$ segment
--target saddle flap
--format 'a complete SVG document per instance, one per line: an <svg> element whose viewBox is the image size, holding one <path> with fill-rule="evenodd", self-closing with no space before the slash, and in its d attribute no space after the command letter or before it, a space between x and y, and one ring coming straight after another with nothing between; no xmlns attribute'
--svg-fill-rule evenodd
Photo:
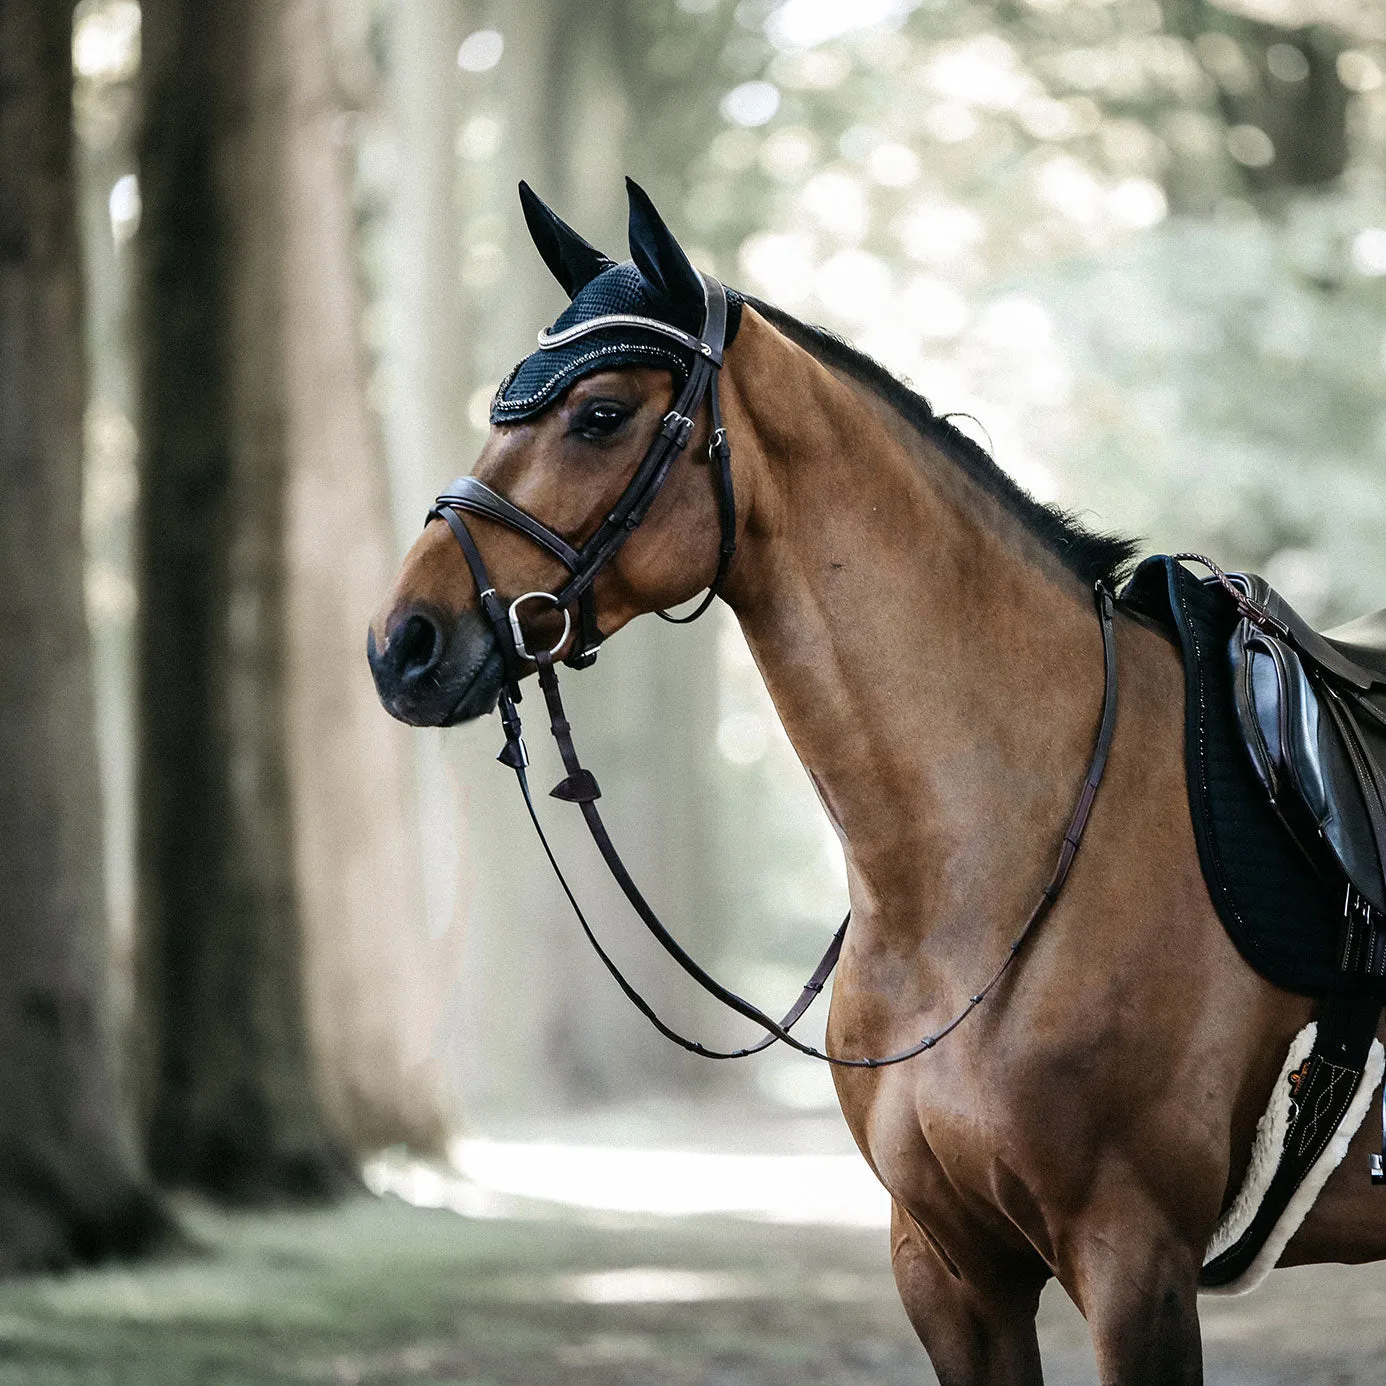
<svg viewBox="0 0 1386 1386"><path fill-rule="evenodd" d="M1313 861L1321 861L1325 845L1357 890L1378 909L1386 909L1386 881L1374 823L1380 805L1369 805L1367 795L1379 798L1383 785L1376 777L1374 733L1363 734L1362 721L1369 723L1374 705L1361 698L1363 717L1354 717L1355 695L1351 704L1328 685L1315 683L1295 649L1244 619L1238 623L1230 643L1234 700L1240 732L1253 767L1282 822ZM1386 752L1386 726L1383 722L1380 751Z"/></svg>
<svg viewBox="0 0 1386 1386"><path fill-rule="evenodd" d="M1386 689L1386 608L1323 633L1326 642L1357 665L1376 673L1379 688Z"/></svg>

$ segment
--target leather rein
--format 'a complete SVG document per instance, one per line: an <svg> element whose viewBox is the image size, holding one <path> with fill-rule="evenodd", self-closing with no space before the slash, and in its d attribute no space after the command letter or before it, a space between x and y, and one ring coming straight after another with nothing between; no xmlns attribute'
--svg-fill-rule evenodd
<svg viewBox="0 0 1386 1386"><path fill-rule="evenodd" d="M880 1057L840 1058L801 1041L790 1032L823 989L838 960L850 918L850 910L793 1006L779 1021L711 977L678 943L646 900L614 846L596 804L601 792L594 774L580 763L562 701L554 658L573 634L572 605L578 604L577 633L564 663L579 669L594 663L602 637L597 623L593 587L597 577L645 517L692 434L705 398L710 412L709 460L715 465L721 542L715 577L695 611L680 617L656 613L678 625L698 619L719 594L736 548L736 517L728 439L721 418L718 385L727 325L727 295L720 282L704 274L705 320L698 338L656 319L624 314L596 317L555 334L539 333L539 349L551 349L590 333L631 326L671 338L694 354L690 375L623 493L594 533L578 548L474 477L461 477L436 499L425 522L441 517L455 535L476 585L481 609L495 636L505 672L498 707L507 743L497 758L515 772L524 803L543 849L590 945L625 995L662 1035L690 1052L712 1059L739 1059L759 1052L779 1041L808 1056L839 1067L877 1068L904 1062L928 1050L959 1026L1002 980L1027 938L1059 899L1085 830L1114 737L1117 703L1117 670L1112 593L1099 583L1095 594L1104 647L1104 703L1092 758L1052 876L993 975L947 1024L899 1052ZM517 705L526 664L535 666L565 774L550 796L578 805L598 851L635 912L655 940L704 991L766 1032L759 1042L734 1050L714 1050L670 1027L635 988L598 940L557 860L538 817L527 775L529 758ZM506 604L499 596L461 512L482 516L520 533L558 559L570 575L558 592L528 591ZM542 600L563 614L563 633L549 650L527 648L519 613L525 603Z"/></svg>

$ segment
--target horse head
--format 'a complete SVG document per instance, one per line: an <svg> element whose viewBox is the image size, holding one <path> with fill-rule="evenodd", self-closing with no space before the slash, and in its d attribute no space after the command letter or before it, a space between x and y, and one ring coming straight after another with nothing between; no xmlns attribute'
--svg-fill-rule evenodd
<svg viewBox="0 0 1386 1386"><path fill-rule="evenodd" d="M572 301L528 356L505 378L492 401L490 434L473 470L440 497L368 633L368 656L382 703L398 719L418 725L450 725L483 715L533 667L536 650L580 666L594 658L599 643L638 615L682 602L725 577L737 535L731 468L717 414L721 352L740 327L741 299L699 274L642 189L628 179L630 260L617 265L562 221L522 182L519 195L537 249Z"/></svg>

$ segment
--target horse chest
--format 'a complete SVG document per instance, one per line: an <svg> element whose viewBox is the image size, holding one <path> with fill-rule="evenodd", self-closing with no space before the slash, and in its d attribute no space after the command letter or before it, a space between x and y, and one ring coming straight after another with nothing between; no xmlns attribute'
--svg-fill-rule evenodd
<svg viewBox="0 0 1386 1386"><path fill-rule="evenodd" d="M910 1219L955 1274L966 1274L990 1254L1032 1255L1046 1244L1042 1217L1037 1219L1038 1193L993 1158L997 1123L977 1111L976 1100L968 1102L943 1074L919 1084L899 1075L885 1076L870 1101L844 1105L856 1139L898 1208Z"/></svg>
<svg viewBox="0 0 1386 1386"><path fill-rule="evenodd" d="M946 1063L930 1064L926 1074L915 1065L873 1073L848 1075L838 1086L844 1112L855 1139L891 1195L907 1207L939 1197L970 1164L984 1142L986 1122L977 1120L975 1100L961 1076Z"/></svg>

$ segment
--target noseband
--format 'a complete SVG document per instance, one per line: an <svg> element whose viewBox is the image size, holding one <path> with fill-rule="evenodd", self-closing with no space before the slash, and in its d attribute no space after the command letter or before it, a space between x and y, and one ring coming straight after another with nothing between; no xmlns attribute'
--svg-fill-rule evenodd
<svg viewBox="0 0 1386 1386"><path fill-rule="evenodd" d="M904 1050L881 1057L839 1058L802 1042L789 1032L823 989L838 960L850 918L850 910L791 1010L779 1021L719 983L680 946L645 899L612 843L596 804L601 792L594 774L580 763L563 705L553 660L573 635L572 605L577 603L577 635L563 662L578 670L593 664L603 638L596 620L594 581L645 517L693 432L705 398L710 411L709 459L716 464L721 539L715 575L704 598L692 613L677 618L659 610L661 618L682 625L700 617L720 592L735 551L736 517L728 441L721 417L718 386L727 326L727 296L721 283L704 274L705 321L698 338L656 319L627 314L598 316L555 333L539 332L540 350L554 349L586 335L618 327L639 328L674 340L694 355L688 379L623 493L594 533L578 548L476 478L465 475L437 498L426 519L443 518L459 543L502 656L505 680L497 703L507 742L497 758L515 772L525 805L545 853L590 945L626 996L664 1036L689 1051L711 1059L742 1059L779 1041L811 1057L844 1068L878 1068L903 1062L928 1050L958 1026L1000 983L1029 935L1056 903L1078 850L1105 767L1116 726L1117 672L1112 593L1099 584L1096 597L1104 650L1104 702L1094 753L1051 878L995 972L946 1025ZM535 666L566 775L550 796L578 804L599 852L639 918L662 948L710 995L767 1032L758 1043L736 1050L718 1051L685 1037L664 1022L622 973L594 933L564 875L537 816L527 775L529 760L519 713L520 681L527 663ZM570 575L558 592L531 591L503 603L461 513L477 514L518 532L558 559ZM519 617L522 606L540 600L563 613L563 633L550 649L529 650Z"/></svg>

